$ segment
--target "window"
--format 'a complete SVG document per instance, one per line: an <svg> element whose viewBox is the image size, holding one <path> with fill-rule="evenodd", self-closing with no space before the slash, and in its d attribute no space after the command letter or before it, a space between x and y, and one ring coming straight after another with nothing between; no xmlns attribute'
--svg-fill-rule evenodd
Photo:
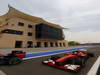
<svg viewBox="0 0 100 75"><path fill-rule="evenodd" d="M64 48L65 47L65 43L63 43Z"/></svg>
<svg viewBox="0 0 100 75"><path fill-rule="evenodd" d="M28 25L28 28L32 28L32 25Z"/></svg>
<svg viewBox="0 0 100 75"><path fill-rule="evenodd" d="M61 42L60 44L59 42L60 48L62 46Z"/></svg>
<svg viewBox="0 0 100 75"><path fill-rule="evenodd" d="M47 47L48 47L48 43L46 42L44 42L44 46Z"/></svg>
<svg viewBox="0 0 100 75"><path fill-rule="evenodd" d="M58 43L57 42L55 43L56 47L58 47Z"/></svg>
<svg viewBox="0 0 100 75"><path fill-rule="evenodd" d="M32 33L30 32L28 32L28 36L32 36Z"/></svg>
<svg viewBox="0 0 100 75"><path fill-rule="evenodd" d="M41 42L37 42L37 47L41 47Z"/></svg>
<svg viewBox="0 0 100 75"><path fill-rule="evenodd" d="M53 43L51 42L50 41L50 46L53 47Z"/></svg>
<svg viewBox="0 0 100 75"><path fill-rule="evenodd" d="M6 29L0 32L4 33L13 34L19 35L22 35L24 33L21 31L9 29Z"/></svg>
<svg viewBox="0 0 100 75"><path fill-rule="evenodd" d="M28 41L27 43L28 47L27 45L28 48L33 48L33 42L32 41Z"/></svg>
<svg viewBox="0 0 100 75"><path fill-rule="evenodd" d="M15 48L22 48L22 41L16 41L15 44Z"/></svg>
<svg viewBox="0 0 100 75"><path fill-rule="evenodd" d="M20 26L24 26L24 23L20 22L17 24Z"/></svg>

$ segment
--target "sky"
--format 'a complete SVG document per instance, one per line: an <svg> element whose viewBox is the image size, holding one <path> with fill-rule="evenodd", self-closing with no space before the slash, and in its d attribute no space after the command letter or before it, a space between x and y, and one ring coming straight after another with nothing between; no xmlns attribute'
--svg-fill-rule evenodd
<svg viewBox="0 0 100 75"><path fill-rule="evenodd" d="M65 39L69 41L73 41L72 40L82 43L88 43L86 42L90 43L94 42L95 43L100 43L100 0L0 0L0 15L2 15L6 13L7 13L8 9L8 4L9 4L13 7L19 10L31 15L40 17L48 21L49 22L50 22L61 25L63 27L68 28L70 29L64 29L64 33L66 38Z"/></svg>

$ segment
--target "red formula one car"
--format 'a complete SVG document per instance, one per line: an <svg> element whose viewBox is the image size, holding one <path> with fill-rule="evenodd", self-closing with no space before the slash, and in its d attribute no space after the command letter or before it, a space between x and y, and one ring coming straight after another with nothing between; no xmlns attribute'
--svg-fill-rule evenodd
<svg viewBox="0 0 100 75"><path fill-rule="evenodd" d="M20 51L12 51L12 52L5 55L4 54L0 54L0 64L8 64L13 65L21 63L23 58L26 56L26 52Z"/></svg>
<svg viewBox="0 0 100 75"><path fill-rule="evenodd" d="M60 57L58 56L52 56L48 59L47 60L42 62L44 64L54 67L65 70L67 70L75 72L81 71L80 70L84 65L85 67L85 64L87 60L91 55L92 58L93 54L91 53L87 53L80 51L76 51L65 55L64 53L65 56Z"/></svg>

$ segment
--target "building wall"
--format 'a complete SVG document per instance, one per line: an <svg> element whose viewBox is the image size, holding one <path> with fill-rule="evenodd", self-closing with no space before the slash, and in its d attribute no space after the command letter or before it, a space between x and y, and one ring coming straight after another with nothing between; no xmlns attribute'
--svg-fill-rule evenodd
<svg viewBox="0 0 100 75"><path fill-rule="evenodd" d="M32 32L33 33L33 37L32 35L33 39L35 39L35 27L36 23L31 22L23 19L17 18L13 18L9 20L9 24L8 28L22 31L25 33L21 36L27 36L27 32ZM24 26L18 26L18 22L20 22L24 23ZM29 23L31 26L32 24L32 28L28 28Z"/></svg>
<svg viewBox="0 0 100 75"><path fill-rule="evenodd" d="M33 43L33 47L39 47L37 45L38 43L36 42L40 42L40 47L45 47L45 41L47 43L47 47L52 47L50 46L55 47L67 47L68 46L66 40L48 40L44 39L40 40L35 38L35 27L37 23L31 22L30 21L19 18L12 18L10 19L5 22L5 25L3 22L4 26L0 27L0 30L7 29L11 29L16 30L23 31L23 35L10 34L4 33L0 33L0 48L15 48L15 44L16 40L21 41L22 41L22 48L26 48L27 47L27 43L28 41L32 41ZM24 26L18 26L18 22L20 22L24 23ZM32 36L28 36L28 32L32 32L33 35ZM32 24L32 28L28 28L29 23L31 26ZM52 42L52 46L51 44ZM57 42L57 46L56 44Z"/></svg>
<svg viewBox="0 0 100 75"><path fill-rule="evenodd" d="M36 42L41 42L41 47L45 47L45 44L43 43L47 42L48 46L46 47L68 47L67 41L65 40L60 40L62 41L57 40L53 41L55 40L39 40ZM51 42L53 46L50 45Z"/></svg>

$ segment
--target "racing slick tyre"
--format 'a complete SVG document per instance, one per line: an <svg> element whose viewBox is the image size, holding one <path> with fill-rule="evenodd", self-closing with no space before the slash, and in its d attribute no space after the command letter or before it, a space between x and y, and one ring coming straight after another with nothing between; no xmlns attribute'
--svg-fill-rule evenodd
<svg viewBox="0 0 100 75"><path fill-rule="evenodd" d="M83 59L81 59L80 64L81 67L85 67L86 63L86 61L83 57Z"/></svg>
<svg viewBox="0 0 100 75"><path fill-rule="evenodd" d="M8 63L11 65L13 65L21 63L22 61L20 58L16 57L12 57L9 61Z"/></svg>

